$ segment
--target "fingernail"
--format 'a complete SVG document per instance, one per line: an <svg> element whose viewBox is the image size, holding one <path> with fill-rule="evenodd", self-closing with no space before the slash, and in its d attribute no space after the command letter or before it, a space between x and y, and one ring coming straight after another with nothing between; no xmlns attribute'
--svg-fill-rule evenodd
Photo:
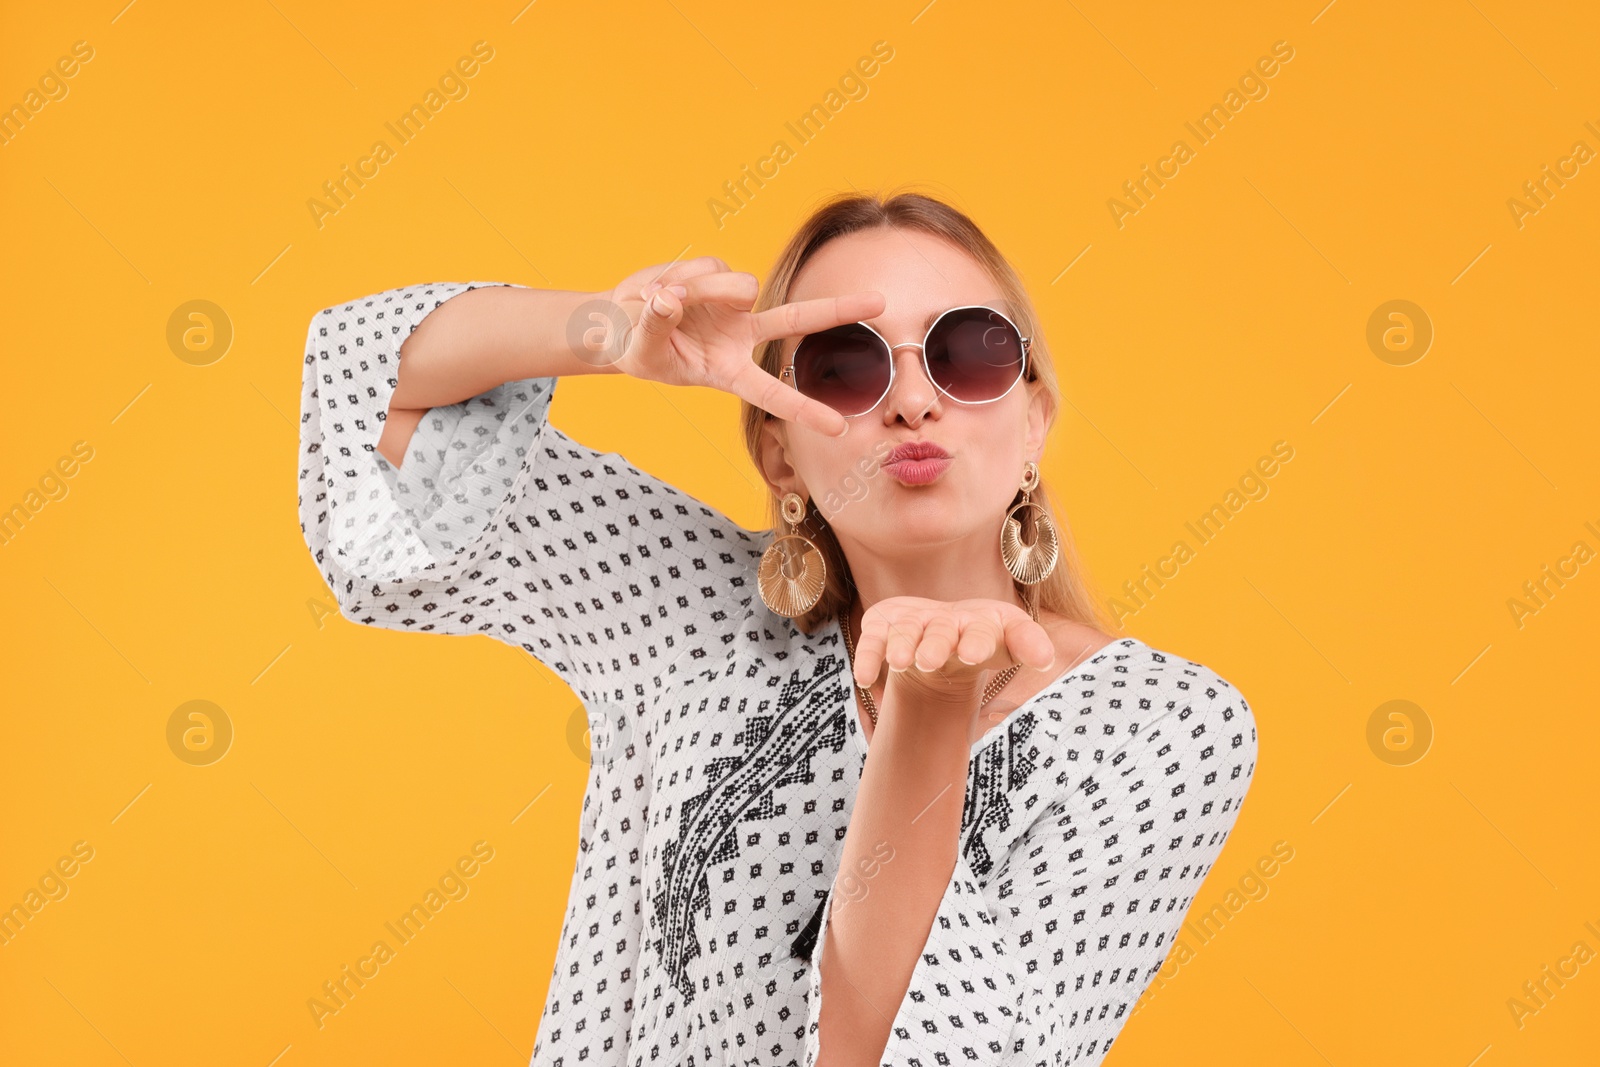
<svg viewBox="0 0 1600 1067"><path fill-rule="evenodd" d="M686 298L687 294L687 290L686 286L676 284L667 287L669 290L680 298Z"/></svg>
<svg viewBox="0 0 1600 1067"><path fill-rule="evenodd" d="M645 285L641 290L641 297L647 299L660 288L662 288L662 284L658 281L654 281Z"/></svg>
<svg viewBox="0 0 1600 1067"><path fill-rule="evenodd" d="M671 312L670 305L663 299L662 295L658 292L651 299L651 306L653 310L662 315L669 315Z"/></svg>

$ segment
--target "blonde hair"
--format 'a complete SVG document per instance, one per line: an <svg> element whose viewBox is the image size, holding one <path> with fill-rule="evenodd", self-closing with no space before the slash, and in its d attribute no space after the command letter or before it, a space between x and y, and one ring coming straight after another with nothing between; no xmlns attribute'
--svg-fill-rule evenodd
<svg viewBox="0 0 1600 1067"><path fill-rule="evenodd" d="M1052 425L1062 399L1053 361L1031 300L1012 266L968 215L941 201L920 193L904 192L885 198L869 194L837 194L815 209L789 240L766 279L753 311L763 311L789 302L791 289L802 267L828 240L875 227L914 229L941 238L962 249L987 270L1000 289L1023 336L1031 338L1028 356L1030 379L1042 382L1052 404L1048 417ZM1040 613L1050 611L1109 632L1115 631L1098 609L1077 555L1069 526L1057 512L1042 476L1031 497L1055 521L1062 554L1050 575L1035 587L1014 583L1025 604L1035 595ZM847 613L855 587L844 552L813 501L809 500L799 530L818 546L826 562L826 584L819 602L794 621L807 635L815 632L837 613ZM760 471L761 431L770 414L746 401L741 401L741 418L746 448ZM774 377L780 372L784 339L766 341L754 355L759 366ZM787 530L777 493L768 497L768 517L774 537ZM1000 521L995 522L995 552L1000 552ZM1022 500L1020 487L1011 504Z"/></svg>

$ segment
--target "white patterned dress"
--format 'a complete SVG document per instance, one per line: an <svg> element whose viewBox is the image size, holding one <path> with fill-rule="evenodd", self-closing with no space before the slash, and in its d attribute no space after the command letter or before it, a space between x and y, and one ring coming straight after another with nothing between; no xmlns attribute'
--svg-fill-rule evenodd
<svg viewBox="0 0 1600 1067"><path fill-rule="evenodd" d="M493 282L424 284L385 291L317 312L308 330L301 397L299 515L308 547L348 620L391 630L489 635L538 657L584 700L595 730L568 908L534 1050L532 1067L781 1067L816 1063L820 991L816 946L867 752L837 622L809 637L761 603L754 575L771 532L752 532L614 454L578 444L546 420L557 378L517 380L423 417L398 472L375 451L407 335L449 297ZM1128 637L1115 641L1033 697L972 747L958 859L881 1058L884 1066L1098 1064L1172 946L1175 934L1236 819L1255 767L1257 743L1253 714L1239 692L1209 668Z"/></svg>

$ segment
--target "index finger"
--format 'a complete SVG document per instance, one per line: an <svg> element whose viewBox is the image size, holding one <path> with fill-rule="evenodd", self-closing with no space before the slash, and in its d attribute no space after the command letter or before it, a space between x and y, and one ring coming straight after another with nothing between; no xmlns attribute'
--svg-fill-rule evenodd
<svg viewBox="0 0 1600 1067"><path fill-rule="evenodd" d="M848 426L844 415L828 405L802 395L799 391L764 370L753 361L740 361L725 389L757 407L781 419L797 423L822 434L837 437L843 435Z"/></svg>
<svg viewBox="0 0 1600 1067"><path fill-rule="evenodd" d="M876 291L864 291L833 297L826 297L787 303L753 315L758 344L776 338L794 337L881 315L886 305L883 294Z"/></svg>

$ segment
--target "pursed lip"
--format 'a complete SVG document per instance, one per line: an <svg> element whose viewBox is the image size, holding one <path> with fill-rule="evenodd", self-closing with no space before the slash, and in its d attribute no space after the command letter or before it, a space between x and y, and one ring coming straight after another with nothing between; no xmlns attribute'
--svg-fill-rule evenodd
<svg viewBox="0 0 1600 1067"><path fill-rule="evenodd" d="M915 441L904 443L892 450L884 463L884 469L898 481L909 486L927 485L937 480L952 464L949 454L942 448L928 441Z"/></svg>
<svg viewBox="0 0 1600 1067"><path fill-rule="evenodd" d="M885 465L890 465L904 461L913 460L948 459L949 455L944 449L930 441L910 441L902 444L893 449L885 461Z"/></svg>

